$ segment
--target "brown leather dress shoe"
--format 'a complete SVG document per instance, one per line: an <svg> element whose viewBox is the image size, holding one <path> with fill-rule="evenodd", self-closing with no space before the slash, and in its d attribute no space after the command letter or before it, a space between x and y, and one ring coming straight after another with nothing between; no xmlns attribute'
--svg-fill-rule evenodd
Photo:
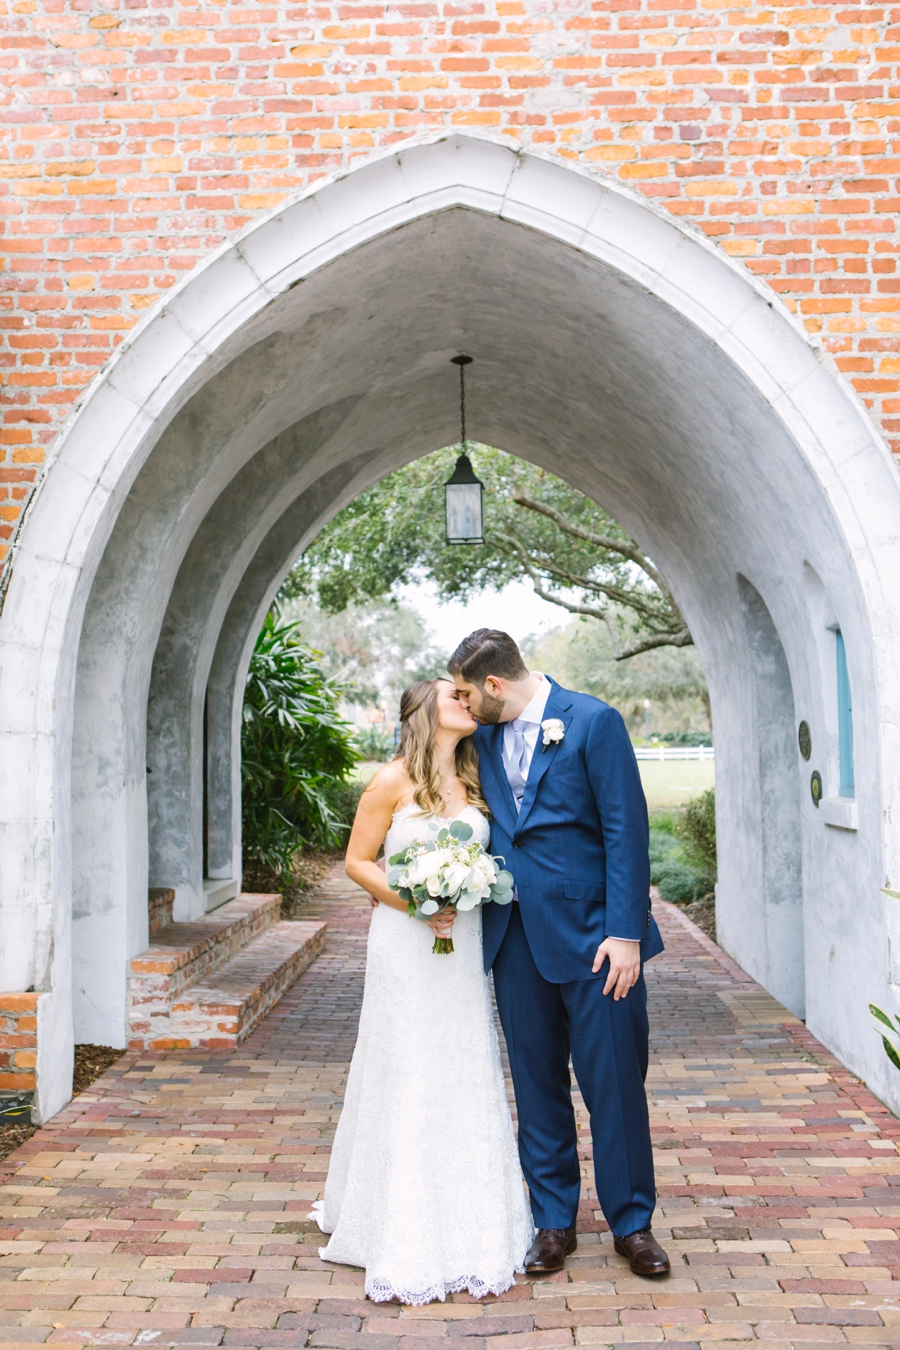
<svg viewBox="0 0 900 1350"><path fill-rule="evenodd" d="M628 1259L632 1272L642 1276L657 1276L670 1273L670 1263L668 1257L649 1229L636 1232L623 1237L614 1237L614 1251Z"/></svg>
<svg viewBox="0 0 900 1350"><path fill-rule="evenodd" d="M577 1246L576 1231L574 1227L567 1229L557 1229L547 1228L538 1230L536 1237L525 1258L525 1272L531 1274L552 1273L563 1269L565 1257L575 1251Z"/></svg>

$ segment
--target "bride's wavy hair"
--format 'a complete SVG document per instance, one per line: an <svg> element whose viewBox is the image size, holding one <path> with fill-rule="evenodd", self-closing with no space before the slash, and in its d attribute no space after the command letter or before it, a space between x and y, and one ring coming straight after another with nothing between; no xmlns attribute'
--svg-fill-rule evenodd
<svg viewBox="0 0 900 1350"><path fill-rule="evenodd" d="M443 815L446 804L443 797L441 777L434 755L434 740L439 727L437 705L437 688L439 683L448 681L431 680L416 682L403 691L400 704L401 733L396 758L403 761L415 787L413 799L424 815ZM466 791L467 802L487 816L489 811L481 791L477 752L471 737L464 737L458 743L455 754L456 772Z"/></svg>

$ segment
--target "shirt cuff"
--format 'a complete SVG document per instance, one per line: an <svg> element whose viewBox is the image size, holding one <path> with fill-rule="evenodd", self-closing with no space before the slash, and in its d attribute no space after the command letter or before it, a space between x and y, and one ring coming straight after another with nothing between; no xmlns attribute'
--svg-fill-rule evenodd
<svg viewBox="0 0 900 1350"><path fill-rule="evenodd" d="M628 939L616 937L616 936L608 933L606 937L613 938L613 940L626 941L640 943L641 939Z"/></svg>

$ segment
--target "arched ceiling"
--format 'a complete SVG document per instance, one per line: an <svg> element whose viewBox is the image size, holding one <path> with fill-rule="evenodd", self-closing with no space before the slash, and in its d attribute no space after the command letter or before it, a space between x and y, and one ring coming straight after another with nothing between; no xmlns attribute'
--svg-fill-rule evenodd
<svg viewBox="0 0 900 1350"><path fill-rule="evenodd" d="M734 576L740 565L762 578L785 571L770 561L784 550L785 504L802 502L811 528L802 548L833 557L842 548L821 489L781 420L720 347L671 307L625 275L546 235L469 209L454 209L408 224L339 258L279 298L243 335L243 350L186 405L164 433L135 484L115 533L133 555L143 527L157 546L160 527L168 540L160 581L168 589L172 569L209 513L205 532L215 537L215 503L228 497L228 539L258 532L261 516L278 514L315 479L352 460L355 470L338 502L392 468L458 437L454 353L464 350L476 359L468 374L470 434L546 466L596 498L632 530L669 574L694 621L702 627L711 576Z"/></svg>

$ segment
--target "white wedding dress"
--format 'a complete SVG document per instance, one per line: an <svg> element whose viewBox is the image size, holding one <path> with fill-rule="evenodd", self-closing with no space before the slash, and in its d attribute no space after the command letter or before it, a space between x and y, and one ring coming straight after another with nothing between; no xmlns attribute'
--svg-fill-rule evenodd
<svg viewBox="0 0 900 1350"><path fill-rule="evenodd" d="M465 1289L477 1298L507 1290L520 1270L534 1231L521 1173L500 1060L488 979L483 970L480 907L458 915L452 930L454 953L432 954L433 934L428 925L381 903L373 912L368 942L366 980L358 1036L333 1149L323 1203L316 1205L319 1226L332 1237L320 1254L324 1260L366 1268L365 1292L372 1300L421 1305ZM387 858L428 833L428 819L414 806L396 812L384 845ZM476 840L488 845L488 822L475 807L466 807L460 818L473 825Z"/></svg>

